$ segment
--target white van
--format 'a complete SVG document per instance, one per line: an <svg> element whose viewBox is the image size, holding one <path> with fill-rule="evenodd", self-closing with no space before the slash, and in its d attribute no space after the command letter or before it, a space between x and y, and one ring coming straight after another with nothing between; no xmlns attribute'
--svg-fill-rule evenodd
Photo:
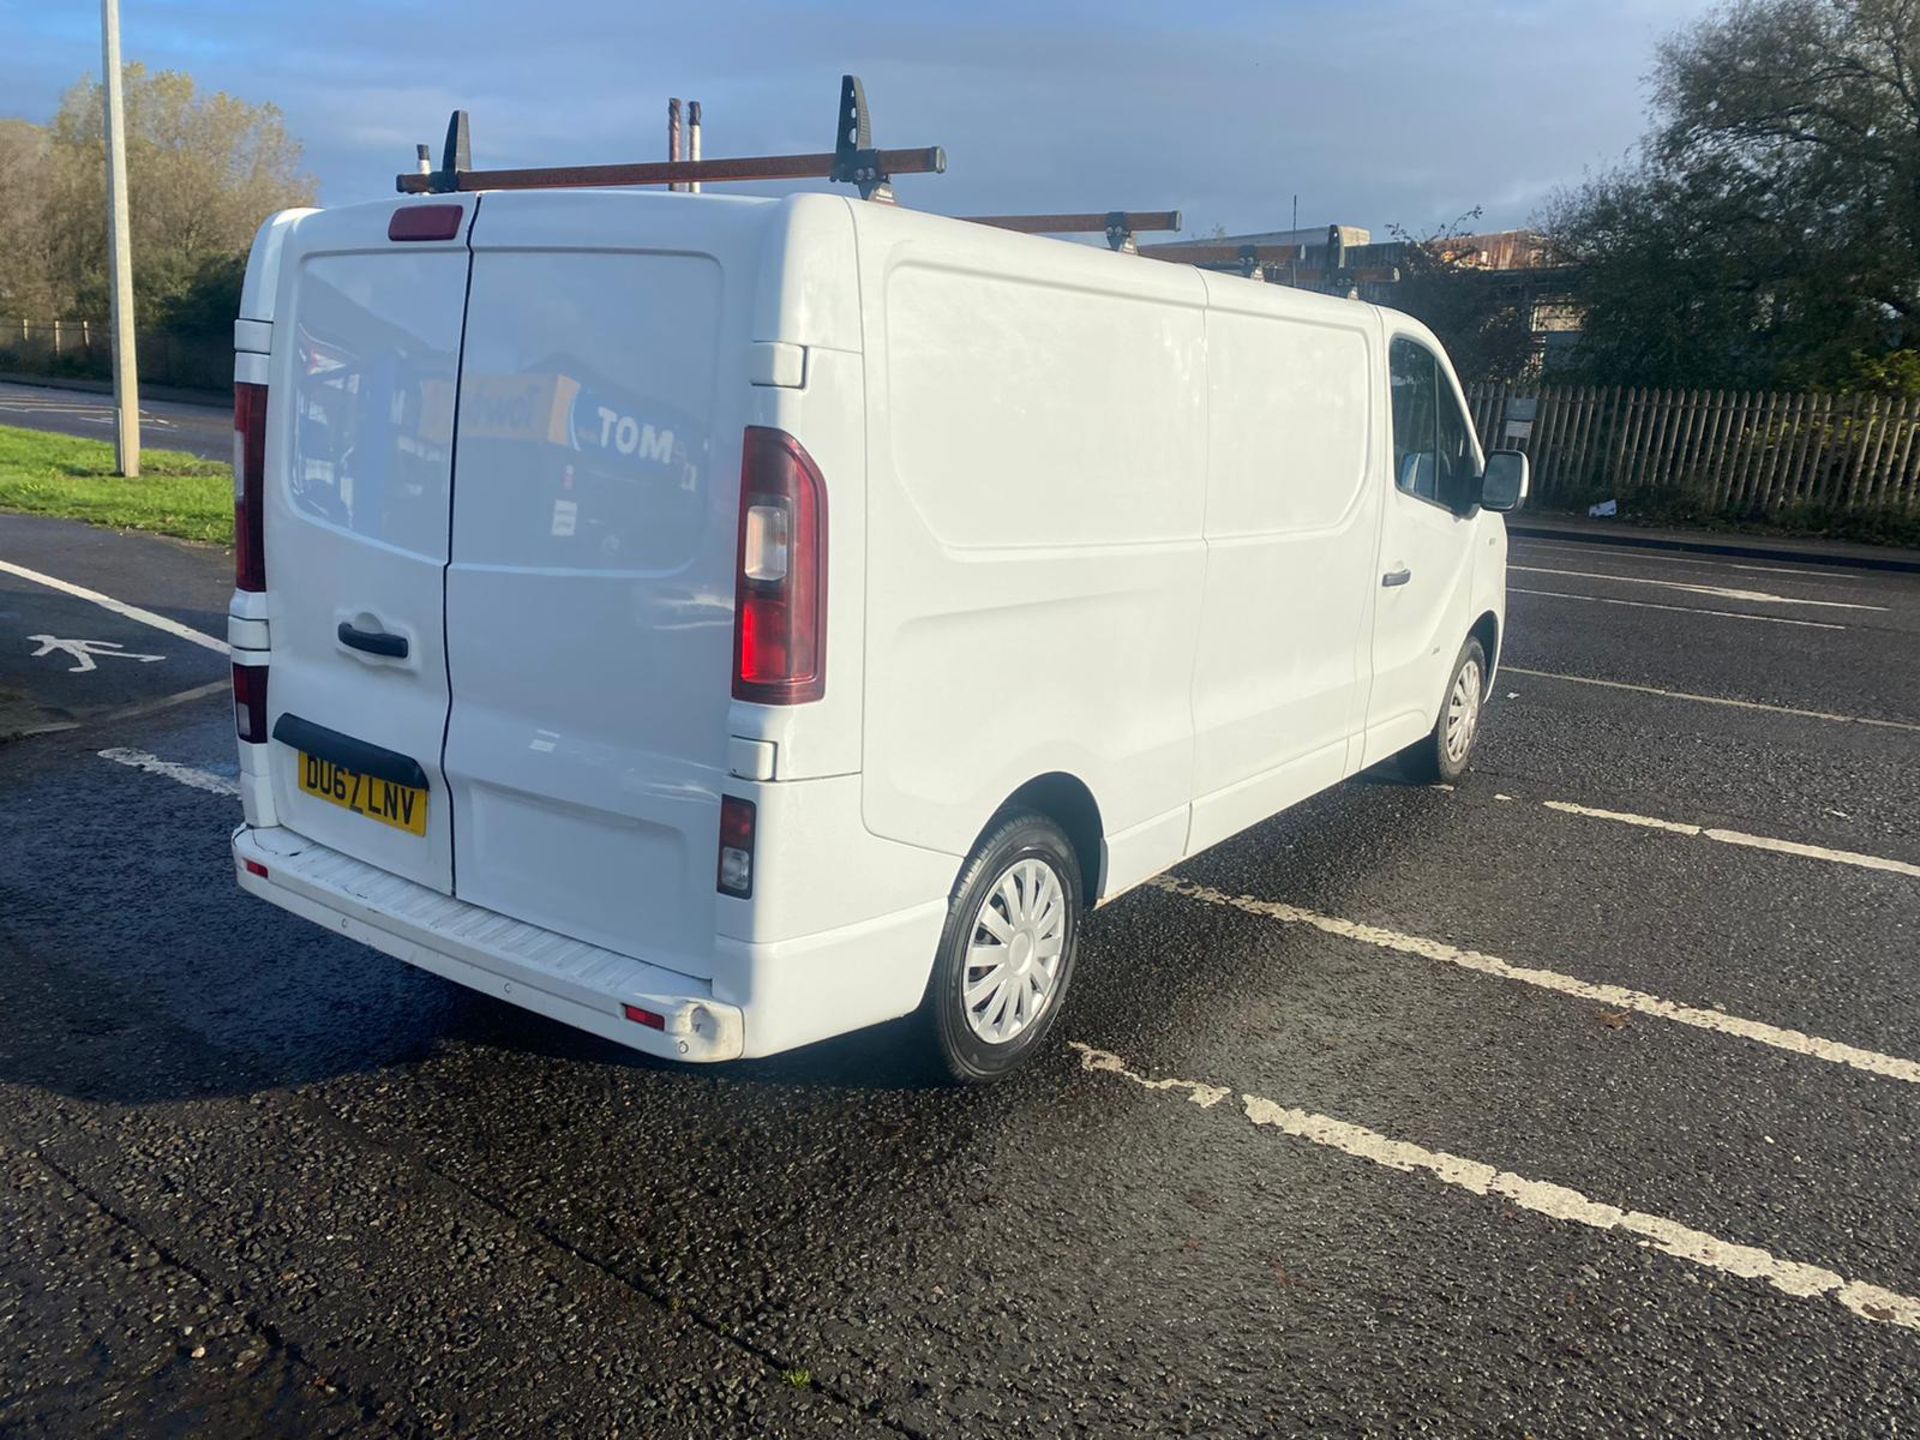
<svg viewBox="0 0 1920 1440"><path fill-rule="evenodd" d="M1505 510L1525 493L1524 456L1484 461L1444 351L1415 320L1365 304L834 195L760 199L602 189L443 194L274 216L254 244L236 333L237 571L230 623L245 820L231 842L247 891L436 974L648 1053L699 1062L765 1055L918 1011L929 1050L960 1080L1002 1074L1045 1036L1069 985L1081 912L1365 767L1400 754L1428 776L1464 769L1504 632Z"/></svg>

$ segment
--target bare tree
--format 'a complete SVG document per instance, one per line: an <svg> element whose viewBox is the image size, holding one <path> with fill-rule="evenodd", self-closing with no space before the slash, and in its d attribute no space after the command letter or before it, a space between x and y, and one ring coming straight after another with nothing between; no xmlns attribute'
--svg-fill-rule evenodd
<svg viewBox="0 0 1920 1440"><path fill-rule="evenodd" d="M277 107L199 91L191 77L130 64L124 74L135 287L142 314L163 321L179 311L205 308L207 292L235 293L246 250L261 220L277 209L313 203L314 181L300 170L300 146L288 136ZM58 239L50 285L75 309L99 312L105 302L104 157L100 85L89 79L69 89L48 131L51 174L47 200L49 229Z"/></svg>
<svg viewBox="0 0 1920 1440"><path fill-rule="evenodd" d="M52 280L54 245L48 226L47 214L52 182L50 141L45 129L19 120L0 121L0 241L0 310L13 315L50 316L60 312L63 298Z"/></svg>

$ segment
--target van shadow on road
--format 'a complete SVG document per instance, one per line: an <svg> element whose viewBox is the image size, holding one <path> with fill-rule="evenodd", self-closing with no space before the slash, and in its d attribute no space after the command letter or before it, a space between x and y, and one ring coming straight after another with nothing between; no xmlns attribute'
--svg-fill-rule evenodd
<svg viewBox="0 0 1920 1440"><path fill-rule="evenodd" d="M232 800L104 763L95 751L126 742L193 762L227 747L224 707L211 697L163 729L128 723L20 743L0 753L0 852L16 857L0 878L0 933L11 1001L0 1024L0 1081L43 1086L86 1100L138 1105L298 1086L416 1061L449 1044L740 1086L870 1092L939 1088L933 1069L916 1055L910 1017L777 1056L712 1068L656 1060L463 989L251 900L233 882L227 838L237 816ZM1127 897L1086 917L1085 950L1074 988L1048 1049L1064 1038L1164 1030L1232 977L1213 968L1252 961L1208 956L1207 969L1143 967L1128 953L1142 900ZM1348 833L1366 821L1341 799L1343 787L1232 842L1223 852L1257 854L1267 871L1297 844L1323 857L1362 842ZM1403 793L1415 812L1427 793L1383 765L1358 778L1369 787ZM1371 864L1391 863L1377 832L1364 841ZM1396 830L1388 849L1418 843L1413 830ZM169 1037L164 1047L131 1039L157 1029Z"/></svg>

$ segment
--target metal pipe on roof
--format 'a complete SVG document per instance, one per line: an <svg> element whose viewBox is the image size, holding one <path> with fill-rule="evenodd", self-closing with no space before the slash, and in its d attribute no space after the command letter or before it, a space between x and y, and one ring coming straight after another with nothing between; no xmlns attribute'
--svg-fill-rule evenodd
<svg viewBox="0 0 1920 1440"><path fill-rule="evenodd" d="M677 97L671 97L668 102L667 110L668 118L668 163L676 163L682 159L682 100ZM671 192L681 189L678 183L669 182L667 187Z"/></svg>
<svg viewBox="0 0 1920 1440"><path fill-rule="evenodd" d="M702 123L702 109L700 100L688 100L687 111L687 160L697 163L702 157L701 131ZM701 181L695 180L687 183L686 190L697 194L701 189Z"/></svg>

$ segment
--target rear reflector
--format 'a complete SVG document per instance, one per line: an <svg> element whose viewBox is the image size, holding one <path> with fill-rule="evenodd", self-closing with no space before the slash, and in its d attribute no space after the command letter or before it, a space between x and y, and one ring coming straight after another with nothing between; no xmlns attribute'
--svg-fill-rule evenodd
<svg viewBox="0 0 1920 1440"><path fill-rule="evenodd" d="M267 707L268 667L236 664L232 665L232 683L237 734L241 741L249 743L264 743L268 740Z"/></svg>
<svg viewBox="0 0 1920 1440"><path fill-rule="evenodd" d="M264 457L268 403L268 387L262 384L241 382L234 385L234 515L236 587L251 592L265 591L263 535L264 481Z"/></svg>
<svg viewBox="0 0 1920 1440"><path fill-rule="evenodd" d="M717 875L717 887L720 892L739 898L750 898L752 893L756 808L753 802L733 796L722 796L721 807Z"/></svg>
<svg viewBox="0 0 1920 1440"><path fill-rule="evenodd" d="M770 705L786 705L818 700L824 695L827 533L825 484L812 459L793 436L769 427L749 426L744 434L735 601L735 671L732 690L735 699Z"/></svg>
<svg viewBox="0 0 1920 1440"><path fill-rule="evenodd" d="M666 1027L665 1016L631 1004L623 1004L623 1014L628 1020L658 1030L664 1031Z"/></svg>
<svg viewBox="0 0 1920 1440"><path fill-rule="evenodd" d="M453 239L459 234L464 218L464 207L456 204L403 205L390 216L388 238L392 241L444 241Z"/></svg>
<svg viewBox="0 0 1920 1440"><path fill-rule="evenodd" d="M259 862L252 859L243 859L243 865L247 873L262 878L269 878L268 868Z"/></svg>

